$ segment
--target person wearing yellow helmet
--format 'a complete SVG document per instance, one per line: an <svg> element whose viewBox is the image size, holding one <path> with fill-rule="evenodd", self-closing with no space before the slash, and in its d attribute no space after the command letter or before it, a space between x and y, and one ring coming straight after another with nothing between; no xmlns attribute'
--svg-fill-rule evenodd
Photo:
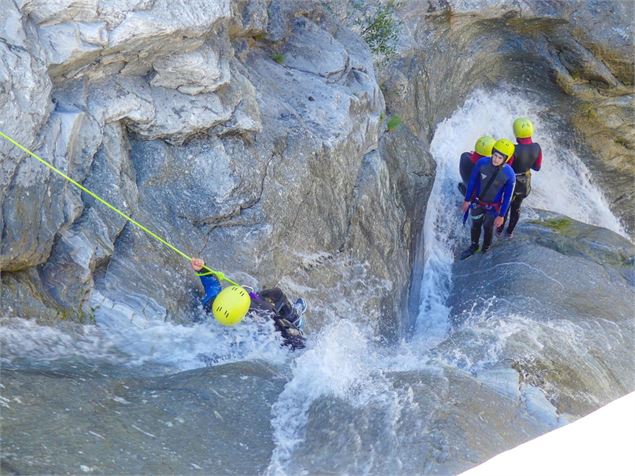
<svg viewBox="0 0 635 476"><path fill-rule="evenodd" d="M493 234L493 228L502 225L510 203L515 183L515 175L511 166L506 163L514 154L514 144L506 139L499 139L493 146L491 157L484 157L476 163L472 172L462 207L463 213L465 211L464 222L469 212L472 218L471 235L471 246L461 253L460 259L466 259L478 251L481 232L484 229L484 238L481 252L485 254L491 245Z"/></svg>
<svg viewBox="0 0 635 476"><path fill-rule="evenodd" d="M217 321L224 325L233 325L241 321L249 310L266 317L273 319L276 330L282 335L284 344L293 349L300 349L304 347L303 316L307 306L304 300L300 298L292 305L285 294L279 288L265 289L259 292L248 292L239 286L230 286L223 289L218 278L211 273L200 272L204 266L204 261L199 258L192 258L191 265L200 279L205 291L201 303L206 311L212 313Z"/></svg>
<svg viewBox="0 0 635 476"><path fill-rule="evenodd" d="M460 158L459 169L462 180L458 185L459 190L463 196L466 192L467 188L473 168L477 161L483 157L487 157L491 156L492 150L495 140L491 135L483 135L476 140L474 151L463 153Z"/></svg>
<svg viewBox="0 0 635 476"><path fill-rule="evenodd" d="M506 236L511 238L514 230L519 220L520 212L520 208L523 200L530 194L531 188L531 170L538 171L541 169L542 161L542 153L540 145L532 141L534 129L532 122L527 117L518 117L513 124L513 128L517 142L515 149L514 155L508 162L514 170L516 177L516 184L512 198L509 211L509 221L507 225ZM501 235L504 229L505 223L496 229L497 235Z"/></svg>

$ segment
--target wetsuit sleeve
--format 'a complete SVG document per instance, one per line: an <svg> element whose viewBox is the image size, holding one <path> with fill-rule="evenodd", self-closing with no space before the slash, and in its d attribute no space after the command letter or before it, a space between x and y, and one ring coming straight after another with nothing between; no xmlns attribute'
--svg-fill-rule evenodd
<svg viewBox="0 0 635 476"><path fill-rule="evenodd" d="M537 160L534 163L531 168L536 171L539 171L541 167L542 163L542 152L540 146L539 147L539 151Z"/></svg>
<svg viewBox="0 0 635 476"><path fill-rule="evenodd" d="M197 273L205 290L205 295L201 300L204 306L206 306L219 294L222 289L220 282L217 277L210 273Z"/></svg>
<svg viewBox="0 0 635 476"><path fill-rule="evenodd" d="M473 197L480 185L480 176L481 164L479 160L475 165L472 171L466 193L465 197L465 201L471 201Z"/></svg>
<svg viewBox="0 0 635 476"><path fill-rule="evenodd" d="M504 217L506 214L510 204L516 180L515 174L511 166L505 164L504 172L507 178L507 180L503 188L503 199L502 204L500 208L499 216Z"/></svg>

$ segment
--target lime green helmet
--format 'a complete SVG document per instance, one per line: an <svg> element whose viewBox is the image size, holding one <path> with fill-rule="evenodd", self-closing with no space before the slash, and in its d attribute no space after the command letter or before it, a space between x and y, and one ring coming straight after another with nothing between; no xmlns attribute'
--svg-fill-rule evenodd
<svg viewBox="0 0 635 476"><path fill-rule="evenodd" d="M516 138L521 138L521 139L533 137L533 125L531 121L526 117L520 117L515 119L513 124L513 128L514 132Z"/></svg>
<svg viewBox="0 0 635 476"><path fill-rule="evenodd" d="M500 139L496 141L493 147L492 153L497 152L505 156L505 163L514 155L515 147L513 143L507 139Z"/></svg>
<svg viewBox="0 0 635 476"><path fill-rule="evenodd" d="M232 326L238 323L244 318L248 311L251 303L251 299L248 292L240 286L229 286L221 291L213 301L212 309L214 317L219 323L228 326Z"/></svg>
<svg viewBox="0 0 635 476"><path fill-rule="evenodd" d="M493 137L488 135L485 135L478 138L475 145L475 150L479 155L484 156L491 156L493 146L496 141Z"/></svg>

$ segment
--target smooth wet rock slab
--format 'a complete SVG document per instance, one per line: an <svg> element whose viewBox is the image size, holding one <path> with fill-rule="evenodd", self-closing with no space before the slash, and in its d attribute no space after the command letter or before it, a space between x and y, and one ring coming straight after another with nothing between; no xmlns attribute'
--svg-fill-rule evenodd
<svg viewBox="0 0 635 476"><path fill-rule="evenodd" d="M553 213L540 212L538 219L520 223L511 240L503 238L497 240L486 255L479 253L464 261L457 261L454 266L453 291L450 297L452 328L450 337L437 351L460 368L483 369L493 365L513 368L519 373L521 383L541 388L548 399L560 413L582 416L635 389L635 362L632 351L635 340L635 283L634 277L635 247L623 237L604 229L581 223Z"/></svg>
<svg viewBox="0 0 635 476"><path fill-rule="evenodd" d="M271 407L284 382L272 369L256 363L242 363L197 370L167 377L147 378L111 378L96 371L19 371L3 369L0 395L2 438L2 474L261 474L268 465L273 445L270 420Z"/></svg>
<svg viewBox="0 0 635 476"><path fill-rule="evenodd" d="M388 373L378 378L379 388L383 382L389 384L369 398L363 391L357 400L353 395L349 398L325 397L315 401L309 408L305 439L295 448L292 459L282 466L290 474L370 474L374 475L395 474L456 474L512 446L522 443L547 431L553 427L551 422L530 413L519 399L506 397L493 388L483 385L470 375L448 368Z"/></svg>

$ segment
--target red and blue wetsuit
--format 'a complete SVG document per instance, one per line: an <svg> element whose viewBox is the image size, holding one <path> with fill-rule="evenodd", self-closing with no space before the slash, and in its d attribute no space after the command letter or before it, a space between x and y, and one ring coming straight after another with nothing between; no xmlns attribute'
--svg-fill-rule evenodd
<svg viewBox="0 0 635 476"><path fill-rule="evenodd" d="M460 158L459 169L462 181L466 189L469 182L473 168L478 160L485 157L474 151L471 152L464 152Z"/></svg>

